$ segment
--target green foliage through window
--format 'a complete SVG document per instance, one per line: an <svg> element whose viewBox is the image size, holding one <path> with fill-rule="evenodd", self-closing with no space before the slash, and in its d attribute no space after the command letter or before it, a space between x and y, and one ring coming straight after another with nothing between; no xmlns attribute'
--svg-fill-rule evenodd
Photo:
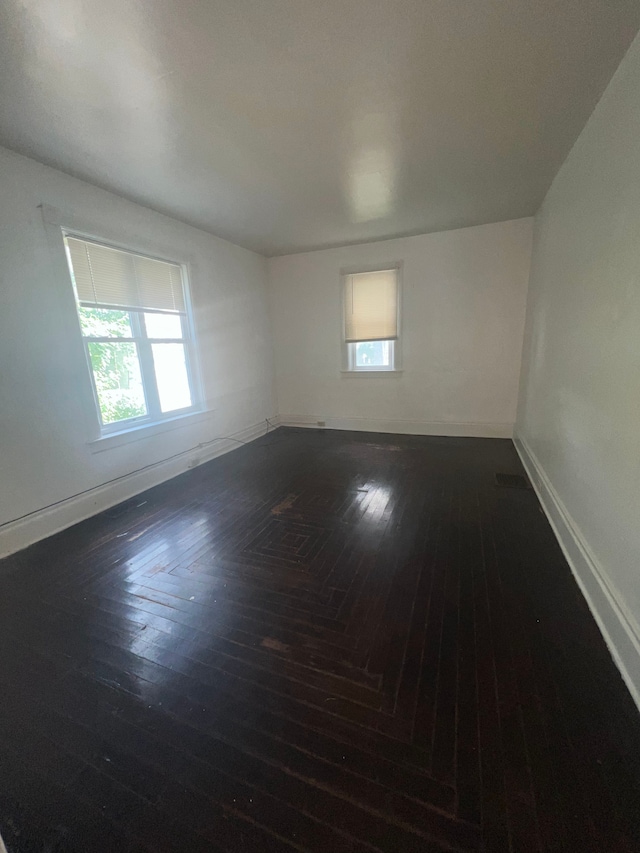
<svg viewBox="0 0 640 853"><path fill-rule="evenodd" d="M125 311L88 308L80 306L79 313L83 334L87 337L97 337L110 338L109 341L88 341L88 347L100 409L102 421L105 425L147 414L136 342L123 340L132 336L131 321L129 313Z"/></svg>
<svg viewBox="0 0 640 853"><path fill-rule="evenodd" d="M129 312L120 310L92 308L79 306L78 311L81 324L82 334L86 337L131 338L132 332Z"/></svg>

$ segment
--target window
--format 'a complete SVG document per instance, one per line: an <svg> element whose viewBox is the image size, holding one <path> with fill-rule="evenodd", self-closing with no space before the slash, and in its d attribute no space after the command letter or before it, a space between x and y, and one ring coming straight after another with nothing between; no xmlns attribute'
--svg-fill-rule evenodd
<svg viewBox="0 0 640 853"><path fill-rule="evenodd" d="M160 421L198 409L192 370L192 346L183 271L180 265L110 247L69 234L64 234L67 258L76 297L79 320L92 380L95 399L102 433L106 434Z"/></svg>
<svg viewBox="0 0 640 853"><path fill-rule="evenodd" d="M389 269L345 274L343 292L344 339L346 358L346 370L361 372L393 371L398 369L399 307L398 267Z"/></svg>

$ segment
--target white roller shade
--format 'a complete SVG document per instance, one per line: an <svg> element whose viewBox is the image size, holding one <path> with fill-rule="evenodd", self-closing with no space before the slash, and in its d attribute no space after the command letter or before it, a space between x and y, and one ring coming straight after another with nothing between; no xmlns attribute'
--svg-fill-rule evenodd
<svg viewBox="0 0 640 853"><path fill-rule="evenodd" d="M181 269L178 265L116 249L74 237L68 236L66 240L69 250L78 299L81 304L88 307L114 307L136 310L151 310L185 312L185 307Z"/></svg>
<svg viewBox="0 0 640 853"><path fill-rule="evenodd" d="M386 340L395 340L398 336L398 269L386 270L346 275L344 290L344 314L345 342L351 342Z"/></svg>

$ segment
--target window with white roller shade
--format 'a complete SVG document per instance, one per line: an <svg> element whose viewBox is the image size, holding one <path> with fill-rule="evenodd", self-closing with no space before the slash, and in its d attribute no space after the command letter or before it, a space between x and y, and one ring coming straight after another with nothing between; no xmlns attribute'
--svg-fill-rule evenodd
<svg viewBox="0 0 640 853"><path fill-rule="evenodd" d="M342 277L343 311L343 335L342 356L343 371L364 373L401 372L400 331L400 262L386 268L375 270L344 272Z"/></svg>
<svg viewBox="0 0 640 853"><path fill-rule="evenodd" d="M385 341L397 340L398 334L398 269L393 269L349 274L344 277L344 339L346 343Z"/></svg>

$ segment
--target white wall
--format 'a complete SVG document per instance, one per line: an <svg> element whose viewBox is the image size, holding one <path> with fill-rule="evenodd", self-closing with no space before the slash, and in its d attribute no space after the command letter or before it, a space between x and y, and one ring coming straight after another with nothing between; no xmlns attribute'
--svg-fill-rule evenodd
<svg viewBox="0 0 640 853"><path fill-rule="evenodd" d="M530 257L532 219L524 219L470 228L273 258L269 262L270 300L273 323L279 413L282 423L326 421L328 427L428 434L511 436L515 418ZM382 265L402 261L402 373L375 375L341 373L341 269Z"/></svg>
<svg viewBox="0 0 640 853"><path fill-rule="evenodd" d="M640 349L640 77L640 37L631 48L550 189L536 220L536 224L516 442L531 472L575 572L635 698L640 705Z"/></svg>
<svg viewBox="0 0 640 853"><path fill-rule="evenodd" d="M270 330L265 293L266 265L265 258L0 148L0 555L14 550L184 470L194 455L199 461L237 445L228 442L212 445L196 454L188 454L107 487L101 484L221 435L256 436L275 411ZM95 453L90 382L79 336L71 285L65 269L61 238L52 241L38 205L57 207L65 221L110 240L189 263L197 340L208 414L183 421L181 427ZM69 502L64 500L84 490L94 490ZM40 508L61 501L55 508L39 513ZM7 523L26 515L22 521Z"/></svg>

